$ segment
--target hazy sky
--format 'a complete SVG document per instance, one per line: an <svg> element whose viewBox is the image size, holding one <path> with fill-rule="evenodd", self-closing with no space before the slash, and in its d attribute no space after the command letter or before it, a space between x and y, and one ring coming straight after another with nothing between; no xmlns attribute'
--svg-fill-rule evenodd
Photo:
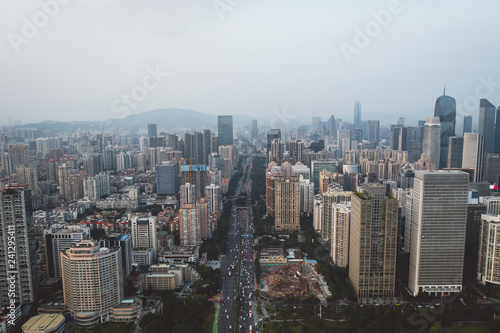
<svg viewBox="0 0 500 333"><path fill-rule="evenodd" d="M159 108L183 108L211 114L246 114L261 117L284 117L306 118L317 115L324 120L331 115L352 122L354 101L362 102L362 120L381 119L384 124L395 123L400 116L406 117L408 125L433 115L435 99L442 94L444 83L448 95L455 97L459 106L457 124L461 126L463 114L471 114L477 120L479 98L486 97L497 107L500 103L500 86L499 1L432 0L370 1L301 0L63 0L5 0L0 2L0 123L10 117L27 122L46 120L97 120L115 118Z"/></svg>

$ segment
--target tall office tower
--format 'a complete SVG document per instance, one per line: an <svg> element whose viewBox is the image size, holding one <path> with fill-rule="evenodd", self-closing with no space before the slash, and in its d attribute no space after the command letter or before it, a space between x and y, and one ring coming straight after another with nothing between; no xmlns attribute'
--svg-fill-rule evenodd
<svg viewBox="0 0 500 333"><path fill-rule="evenodd" d="M184 143L183 156L188 162L190 158L191 160L192 158L192 162L195 163L195 159L194 152L195 149L194 144L194 135L189 133L185 133L184 136Z"/></svg>
<svg viewBox="0 0 500 333"><path fill-rule="evenodd" d="M116 157L120 150L115 148L111 146L107 146L102 153L103 157L103 160L104 170L111 170L115 171L117 167L117 159Z"/></svg>
<svg viewBox="0 0 500 333"><path fill-rule="evenodd" d="M3 239L0 243L0 308L10 305L8 293L13 289L16 299L16 307L24 305L28 303L34 302L34 278L32 275L31 256L35 249L31 247L29 242L32 225L31 220L32 213L30 210L31 198L25 186L8 186L6 189L0 192L0 239Z"/></svg>
<svg viewBox="0 0 500 333"><path fill-rule="evenodd" d="M351 220L349 254L349 279L356 293L359 298L389 298L394 296L396 265L398 218L398 201L385 196L385 186L378 184L364 184L364 193L358 193L352 195L351 208Z"/></svg>
<svg viewBox="0 0 500 333"><path fill-rule="evenodd" d="M220 218L222 212L221 207L221 191L220 186L216 185L212 183L208 186L205 187L205 197L208 201L209 207L210 212L214 212L217 213L218 218Z"/></svg>
<svg viewBox="0 0 500 333"><path fill-rule="evenodd" d="M494 142L494 153L500 154L500 106L497 108L496 115L495 133Z"/></svg>
<svg viewBox="0 0 500 333"><path fill-rule="evenodd" d="M300 231L300 185L298 176L293 176L286 178L283 176L278 176L275 180L275 229L278 231L286 230L287 231Z"/></svg>
<svg viewBox="0 0 500 333"><path fill-rule="evenodd" d="M305 140L305 129L302 127L300 127L296 129L296 138L301 140Z"/></svg>
<svg viewBox="0 0 500 333"><path fill-rule="evenodd" d="M462 282L466 232L468 193L468 174L460 171L417 171L412 194L413 201L409 280L409 289L416 297L420 292L439 293L461 292Z"/></svg>
<svg viewBox="0 0 500 333"><path fill-rule="evenodd" d="M319 194L320 185L319 179L321 171L325 170L331 173L336 173L338 169L338 161L330 160L315 160L311 162L311 169L312 179L314 184L314 188L315 194Z"/></svg>
<svg viewBox="0 0 500 333"><path fill-rule="evenodd" d="M461 168L462 166L463 153L464 139L463 137L450 137L449 140L448 157L447 168Z"/></svg>
<svg viewBox="0 0 500 333"><path fill-rule="evenodd" d="M233 136L233 120L232 115L228 115L224 116L220 115L218 117L218 146L232 145L234 143Z"/></svg>
<svg viewBox="0 0 500 333"><path fill-rule="evenodd" d="M278 163L282 161L283 159L283 152L284 148L282 143L280 139L274 139L271 143L271 148L269 160L274 161Z"/></svg>
<svg viewBox="0 0 500 333"><path fill-rule="evenodd" d="M407 140L406 145L406 149L408 152L408 161L412 163L416 161L421 157L423 145L424 130L424 126L411 126L406 128L406 138Z"/></svg>
<svg viewBox="0 0 500 333"><path fill-rule="evenodd" d="M349 201L348 203L334 204L332 206L333 224L331 229L332 233L331 238L331 256L334 264L340 267L345 267L348 265L349 249L349 235L351 212L351 204Z"/></svg>
<svg viewBox="0 0 500 333"><path fill-rule="evenodd" d="M337 136L337 127L335 118L332 114L328 120L327 127L327 131L328 135L333 136L335 140Z"/></svg>
<svg viewBox="0 0 500 333"><path fill-rule="evenodd" d="M312 123L311 132L314 133L318 133L316 132L320 129L321 121L321 117L312 117Z"/></svg>
<svg viewBox="0 0 500 333"><path fill-rule="evenodd" d="M163 195L173 195L177 193L179 188L177 181L178 172L177 163L163 162L163 164L156 166L156 183L157 193Z"/></svg>
<svg viewBox="0 0 500 333"><path fill-rule="evenodd" d="M404 117L400 117L397 122L398 125L400 125L404 126L405 124L405 119Z"/></svg>
<svg viewBox="0 0 500 333"><path fill-rule="evenodd" d="M149 124L147 125L148 133L148 137L157 137L157 125L155 124Z"/></svg>
<svg viewBox="0 0 500 333"><path fill-rule="evenodd" d="M212 146L211 148L212 140L212 134L210 129L204 129L203 132L203 159L201 163L202 164L208 165L209 157L212 151Z"/></svg>
<svg viewBox="0 0 500 333"><path fill-rule="evenodd" d="M194 135L194 148L193 152L194 160L197 164L204 164L204 157L203 159L204 153L204 147L203 142L204 140L203 133L199 132L195 132Z"/></svg>
<svg viewBox="0 0 500 333"><path fill-rule="evenodd" d="M153 251L153 259L156 263L157 256L158 246L157 238L156 219L154 216L149 215L137 214L133 214L131 217L131 227L132 245L133 249L141 248L152 249Z"/></svg>
<svg viewBox="0 0 500 333"><path fill-rule="evenodd" d="M267 136L267 159L267 163L269 163L269 154L271 151L271 145L273 140L276 139L281 139L281 130L279 129L272 129L268 131Z"/></svg>
<svg viewBox="0 0 500 333"><path fill-rule="evenodd" d="M313 205L314 189L314 185L309 178L305 179L302 174L299 176L300 196L300 212L308 214L308 215L313 212Z"/></svg>
<svg viewBox="0 0 500 333"><path fill-rule="evenodd" d="M424 128L424 134L423 147L422 152L428 157L429 161L435 165L437 169L439 169L440 161L440 154L444 152L440 143L443 137L441 127L440 121L438 117L429 117L426 121ZM446 138L448 144L448 135Z"/></svg>
<svg viewBox="0 0 500 333"><path fill-rule="evenodd" d="M25 165L21 165L16 168L16 180L17 184L22 185L28 185L27 189L32 191L32 195L38 193L39 188L38 183L38 175L36 167L30 167Z"/></svg>
<svg viewBox="0 0 500 333"><path fill-rule="evenodd" d="M480 102L479 116L478 131L484 138L485 144L485 153L494 153L495 125L495 107L486 99L481 99Z"/></svg>
<svg viewBox="0 0 500 333"><path fill-rule="evenodd" d="M195 184L186 183L180 186L180 207L182 207L187 204L195 204L198 198Z"/></svg>
<svg viewBox="0 0 500 333"><path fill-rule="evenodd" d="M464 116L463 129L463 133L468 133L472 132L472 116L470 115L466 115Z"/></svg>
<svg viewBox="0 0 500 333"><path fill-rule="evenodd" d="M352 130L352 139L357 142L360 143L362 143L362 139L363 133L361 128L356 128Z"/></svg>
<svg viewBox="0 0 500 333"><path fill-rule="evenodd" d="M471 189L468 193L467 220L465 245L464 268L464 278L470 281L474 281L477 272L478 250L480 242L481 224L481 215L486 213L486 206L479 203L479 192Z"/></svg>
<svg viewBox="0 0 500 333"><path fill-rule="evenodd" d="M122 263L122 267L124 278L130 275L132 271L132 244L130 235L118 234L113 234L100 239L100 246L107 248L115 248L119 247L121 251Z"/></svg>
<svg viewBox="0 0 500 333"><path fill-rule="evenodd" d="M61 260L60 255L61 251L68 249L73 245L85 239L90 239L90 230L88 227L84 227L77 225L63 225L55 224L49 229L44 231L44 238L46 253L47 274L49 278L54 278L61 279L62 275Z"/></svg>
<svg viewBox="0 0 500 333"><path fill-rule="evenodd" d="M185 204L180 210L179 215L180 220L179 222L180 238L180 242L181 246L195 246L200 244L201 242L200 226L198 223L198 213L195 203Z"/></svg>
<svg viewBox="0 0 500 333"><path fill-rule="evenodd" d="M500 285L500 271L498 268L498 263L500 260L500 246L498 240L500 237L500 215L487 214L483 214L481 220L482 220L480 242L477 278L482 284L486 284L486 282L496 285Z"/></svg>
<svg viewBox="0 0 500 333"><path fill-rule="evenodd" d="M436 165L438 169L446 167L447 163L447 158L448 154L447 152L449 140L449 137L455 136L456 110L456 103L455 98L445 95L445 93L436 100L434 117L438 117L441 124L441 133L440 144L441 150L439 155L440 157L440 163Z"/></svg>
<svg viewBox="0 0 500 333"><path fill-rule="evenodd" d="M485 149L484 145L484 138L481 134L477 133L465 133L464 136L463 157L462 162L462 168L467 168L474 169L474 182L482 182L484 178L484 153Z"/></svg>
<svg viewBox="0 0 500 333"><path fill-rule="evenodd" d="M250 135L251 139L257 139L258 135L258 129L257 120L253 119L251 120Z"/></svg>
<svg viewBox="0 0 500 333"><path fill-rule="evenodd" d="M83 240L61 253L61 263L63 278L63 288L64 302L71 314L75 317L78 324L85 327L91 327L109 321L110 309L121 302L124 296L122 262L121 252L119 248L101 248L95 240Z"/></svg>
<svg viewBox="0 0 500 333"><path fill-rule="evenodd" d="M378 120L369 120L368 123L368 140L376 145L378 145L379 141L380 121Z"/></svg>
<svg viewBox="0 0 500 333"><path fill-rule="evenodd" d="M358 101L356 101L354 105L354 122L353 120L354 127L355 129L360 128L362 128L361 113L361 103Z"/></svg>
<svg viewBox="0 0 500 333"><path fill-rule="evenodd" d="M398 141L398 146L397 150L402 151L407 151L407 129L406 127L402 127L399 132L399 135L397 139Z"/></svg>
<svg viewBox="0 0 500 333"><path fill-rule="evenodd" d="M498 154L486 154L486 156L484 160L484 179L492 184L498 183L498 178L500 175L500 155Z"/></svg>
<svg viewBox="0 0 500 333"><path fill-rule="evenodd" d="M92 176L96 175L100 172L104 171L103 164L102 155L98 154L85 154L83 157L83 168L87 175Z"/></svg>
<svg viewBox="0 0 500 333"><path fill-rule="evenodd" d="M403 126L401 125L391 125L390 132L390 144L389 149L394 150L398 150L399 146L399 140L400 134L402 130Z"/></svg>

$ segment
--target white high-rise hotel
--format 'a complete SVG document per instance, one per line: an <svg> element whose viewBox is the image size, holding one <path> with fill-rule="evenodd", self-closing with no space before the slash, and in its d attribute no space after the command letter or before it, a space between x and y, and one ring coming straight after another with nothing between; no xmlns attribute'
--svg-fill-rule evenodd
<svg viewBox="0 0 500 333"><path fill-rule="evenodd" d="M435 293L461 292L462 288L462 283L466 230L468 197L468 174L460 171L416 171L412 196L413 201L411 221L412 221L409 279L409 289L416 297L420 292Z"/></svg>

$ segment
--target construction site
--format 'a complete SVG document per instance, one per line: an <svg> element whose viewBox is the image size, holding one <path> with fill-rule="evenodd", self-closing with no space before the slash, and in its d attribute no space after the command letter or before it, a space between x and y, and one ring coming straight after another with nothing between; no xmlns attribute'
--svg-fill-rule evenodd
<svg viewBox="0 0 500 333"><path fill-rule="evenodd" d="M325 282L322 276L315 271L316 262L299 259L292 259L280 258L277 260L272 260L266 259L260 260L261 268L261 284L260 288L261 292L264 296L269 298L292 297L296 297L307 298L313 296L317 296L322 302L331 295Z"/></svg>

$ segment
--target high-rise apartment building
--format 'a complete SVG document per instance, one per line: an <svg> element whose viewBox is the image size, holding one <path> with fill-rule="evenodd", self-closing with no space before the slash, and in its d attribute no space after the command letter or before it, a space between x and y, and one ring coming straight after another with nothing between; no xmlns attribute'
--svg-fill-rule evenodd
<svg viewBox="0 0 500 333"><path fill-rule="evenodd" d="M484 157L485 149L484 138L481 134L477 133L465 133L464 136L463 155L462 164L462 168L467 168L474 169L474 182L482 182L484 178Z"/></svg>
<svg viewBox="0 0 500 333"><path fill-rule="evenodd" d="M15 294L16 308L23 305L34 302L34 278L32 274L31 256L34 249L30 246L29 235L31 231L31 214L30 209L31 199L25 186L8 186L6 190L0 191L0 240L0 282L0 308L8 306L12 297L8 295L10 291Z"/></svg>
<svg viewBox="0 0 500 333"><path fill-rule="evenodd" d="M181 246L195 246L201 244L201 235L200 224L198 224L198 211L196 208L196 203L188 203L183 206L179 211L179 219L180 240Z"/></svg>
<svg viewBox="0 0 500 333"><path fill-rule="evenodd" d="M28 185L27 189L31 190L33 195L34 194L38 193L39 188L38 185L38 177L37 168L24 165L21 165L16 168L16 181L18 185Z"/></svg>
<svg viewBox="0 0 500 333"><path fill-rule="evenodd" d="M300 187L299 178L296 176L290 176L288 179L283 176L275 177L274 184L275 188L274 193L275 198L274 202L275 206L275 230L280 231L284 230L291 231L300 231Z"/></svg>
<svg viewBox="0 0 500 333"><path fill-rule="evenodd" d="M412 196L412 222L409 281L409 289L416 297L420 292L435 293L461 292L462 288L462 283L467 217L468 191L468 174L460 171L416 171Z"/></svg>
<svg viewBox="0 0 500 333"><path fill-rule="evenodd" d="M205 198L207 199L209 207L209 211L211 212L215 212L217 215L219 219L220 217L222 212L221 207L221 191L220 186L214 184L210 184L210 185L205 187Z"/></svg>
<svg viewBox="0 0 500 333"><path fill-rule="evenodd" d="M118 234L113 234L107 236L100 240L100 246L107 248L115 248L119 247L121 252L123 274L125 278L130 275L132 271L132 243L130 235Z"/></svg>
<svg viewBox="0 0 500 333"><path fill-rule="evenodd" d="M396 266L398 219L398 203L396 199L386 197L385 186L378 184L364 184L364 193L357 192L352 195L351 206L351 222L349 242L349 279L356 293L359 298L387 298L394 297Z"/></svg>
<svg viewBox="0 0 500 333"><path fill-rule="evenodd" d="M218 118L218 146L231 145L234 143L233 138L233 120L232 115L219 115Z"/></svg>
<svg viewBox="0 0 500 333"><path fill-rule="evenodd" d="M500 285L500 271L498 268L498 263L500 260L500 245L498 241L500 238L500 215L487 214L483 214L481 218L481 229L479 253L478 259L479 259L477 270L477 279L483 284L489 283L495 285Z"/></svg>
<svg viewBox="0 0 500 333"><path fill-rule="evenodd" d="M61 251L68 249L73 245L85 239L90 239L90 229L87 227L83 227L79 225L60 225L56 224L49 229L44 231L45 250L47 270L47 274L49 278L54 278L61 279L62 275L61 260L60 255Z"/></svg>
<svg viewBox="0 0 500 333"><path fill-rule="evenodd" d="M340 267L346 267L349 262L349 236L351 212L351 202L338 204L336 203L332 205L333 224L331 230L332 231L331 240L331 256L334 264Z"/></svg>
<svg viewBox="0 0 500 333"><path fill-rule="evenodd" d="M448 154L447 151L448 147L449 137L455 136L456 110L456 103L455 98L445 95L445 93L436 100L434 117L439 117L439 121L441 125L440 132L441 132L440 145L441 150L439 155L440 157L440 162L437 166L437 169L444 168L446 167Z"/></svg>
<svg viewBox="0 0 500 333"><path fill-rule="evenodd" d="M369 120L368 123L368 140L376 145L378 145L379 141L380 123L380 121L378 120Z"/></svg>
<svg viewBox="0 0 500 333"><path fill-rule="evenodd" d="M110 308L120 303L124 296L122 262L121 252L119 248L101 248L95 240L83 240L61 253L61 262L63 281L63 294L65 304L80 326L92 327L110 320Z"/></svg>
<svg viewBox="0 0 500 333"><path fill-rule="evenodd" d="M197 194L196 185L188 183L183 184L185 185L181 185L180 190L180 206L181 208L185 205L188 204L195 204L198 198Z"/></svg>
<svg viewBox="0 0 500 333"><path fill-rule="evenodd" d="M478 131L484 138L485 152L488 153L494 153L495 126L495 109L494 105L490 103L487 99L481 99L480 102L479 114Z"/></svg>
<svg viewBox="0 0 500 333"><path fill-rule="evenodd" d="M279 129L272 129L268 131L267 136L267 159L267 163L269 163L269 154L271 151L271 145L274 139L281 139L281 130Z"/></svg>
<svg viewBox="0 0 500 333"><path fill-rule="evenodd" d="M445 135L447 140L446 145L446 149L443 149L442 145L439 141L443 139L443 134L439 117L429 117L426 121L424 128L424 133L423 148L422 152L428 157L429 161L435 165L438 170L440 167L440 160L441 162L440 153L447 153L448 140L448 136ZM451 126L448 123L447 126ZM446 163L443 165L446 166Z"/></svg>

